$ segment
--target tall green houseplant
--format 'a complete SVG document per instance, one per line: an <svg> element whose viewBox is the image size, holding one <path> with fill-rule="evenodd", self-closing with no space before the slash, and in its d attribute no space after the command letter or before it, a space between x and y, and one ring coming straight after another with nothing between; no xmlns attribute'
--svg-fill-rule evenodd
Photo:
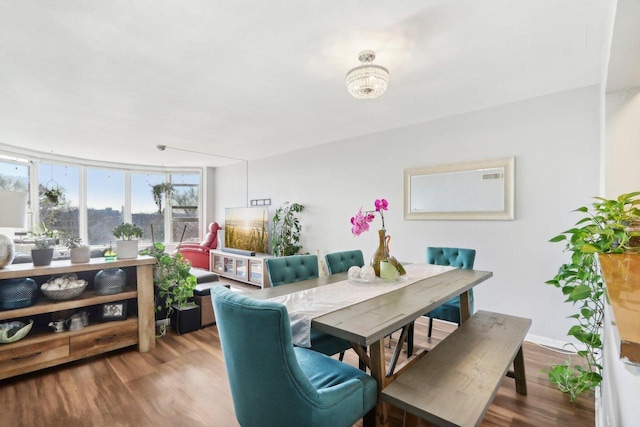
<svg viewBox="0 0 640 427"><path fill-rule="evenodd" d="M622 253L629 250L629 238L636 237L640 233L629 231L629 225L640 222L640 206L639 191L622 195L613 200L597 197L589 209L586 205L575 210L586 215L572 228L551 239L550 242L566 242L566 251L571 252L571 259L560 267L555 277L545 283L558 287L566 297L566 301L577 307L577 312L571 316L577 323L569 329L568 335L573 337L582 345L580 349L576 349L582 363L571 366L571 361L552 366L547 372L550 381L556 384L560 390L569 394L573 403L583 391L592 391L602 380L601 352L602 348L601 332L604 314L604 288L597 262L597 253Z"/></svg>
<svg viewBox="0 0 640 427"><path fill-rule="evenodd" d="M166 320L170 317L175 308L182 308L193 304L188 301L193 297L195 288L197 284L197 278L190 272L191 264L178 252L169 255L165 250L164 244L156 242L149 248L141 252L142 255L150 255L157 259L154 268L154 283L158 289L160 301L164 301L164 305L158 305L155 309L159 312L166 308ZM166 326L164 323L160 328L160 336L166 334Z"/></svg>
<svg viewBox="0 0 640 427"><path fill-rule="evenodd" d="M300 238L301 225L296 215L304 210L304 206L297 203L293 203L285 202L281 207L276 210L273 219L272 250L273 255L277 257L284 256L295 255L303 247L299 244Z"/></svg>

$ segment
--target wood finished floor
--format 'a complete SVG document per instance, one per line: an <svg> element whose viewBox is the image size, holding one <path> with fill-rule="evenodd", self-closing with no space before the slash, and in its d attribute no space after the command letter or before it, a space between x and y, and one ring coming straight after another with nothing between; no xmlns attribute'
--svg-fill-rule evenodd
<svg viewBox="0 0 640 427"><path fill-rule="evenodd" d="M16 427L27 426L137 426L237 426L216 327L211 326L180 336L172 332L157 341L156 350L146 353L138 353L134 347L11 379L0 381L0 425ZM568 397L557 390L539 370L565 360L565 356L530 343L525 343L524 351L528 386L528 397L516 394L512 378L505 378L481 426L595 426L594 396L581 396L576 404L569 403ZM416 344L431 348L449 333L452 327L447 324L436 322L432 342L426 342L426 323L416 324ZM402 426L402 412L393 410L390 415L392 426ZM345 362L357 367L357 358L352 350L345 355ZM389 348L387 358L392 354Z"/></svg>

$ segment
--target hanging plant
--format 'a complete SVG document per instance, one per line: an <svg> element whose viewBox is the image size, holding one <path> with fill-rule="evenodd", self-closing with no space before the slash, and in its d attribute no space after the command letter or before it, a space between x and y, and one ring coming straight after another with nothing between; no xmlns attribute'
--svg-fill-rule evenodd
<svg viewBox="0 0 640 427"><path fill-rule="evenodd" d="M158 208L158 212L160 215L163 211L162 207L162 203L163 197L167 200L171 200L170 199L173 193L174 188L172 184L165 182L166 183L157 184L152 186L152 193L154 202Z"/></svg>
<svg viewBox="0 0 640 427"><path fill-rule="evenodd" d="M62 190L57 186L53 187L45 187L43 194L47 201L56 207L64 198L64 194Z"/></svg>

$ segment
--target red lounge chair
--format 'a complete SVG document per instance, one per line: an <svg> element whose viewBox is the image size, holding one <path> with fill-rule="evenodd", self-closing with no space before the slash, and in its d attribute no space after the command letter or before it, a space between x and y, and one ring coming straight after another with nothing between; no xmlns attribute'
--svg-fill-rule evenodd
<svg viewBox="0 0 640 427"><path fill-rule="evenodd" d="M218 242L217 231L221 228L217 222L209 223L208 231L203 242L199 243L192 243L188 242L182 243L177 248L184 258L190 261L192 267L209 270L210 262L210 250L217 248Z"/></svg>

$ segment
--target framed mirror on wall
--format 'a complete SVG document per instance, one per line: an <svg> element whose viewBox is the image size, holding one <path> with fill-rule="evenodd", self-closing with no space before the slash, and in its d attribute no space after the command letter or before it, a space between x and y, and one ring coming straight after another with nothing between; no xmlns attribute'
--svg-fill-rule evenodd
<svg viewBox="0 0 640 427"><path fill-rule="evenodd" d="M515 174L515 157L474 162L406 169L404 171L404 218L411 220L429 219L436 220L513 220L515 216L514 210Z"/></svg>

